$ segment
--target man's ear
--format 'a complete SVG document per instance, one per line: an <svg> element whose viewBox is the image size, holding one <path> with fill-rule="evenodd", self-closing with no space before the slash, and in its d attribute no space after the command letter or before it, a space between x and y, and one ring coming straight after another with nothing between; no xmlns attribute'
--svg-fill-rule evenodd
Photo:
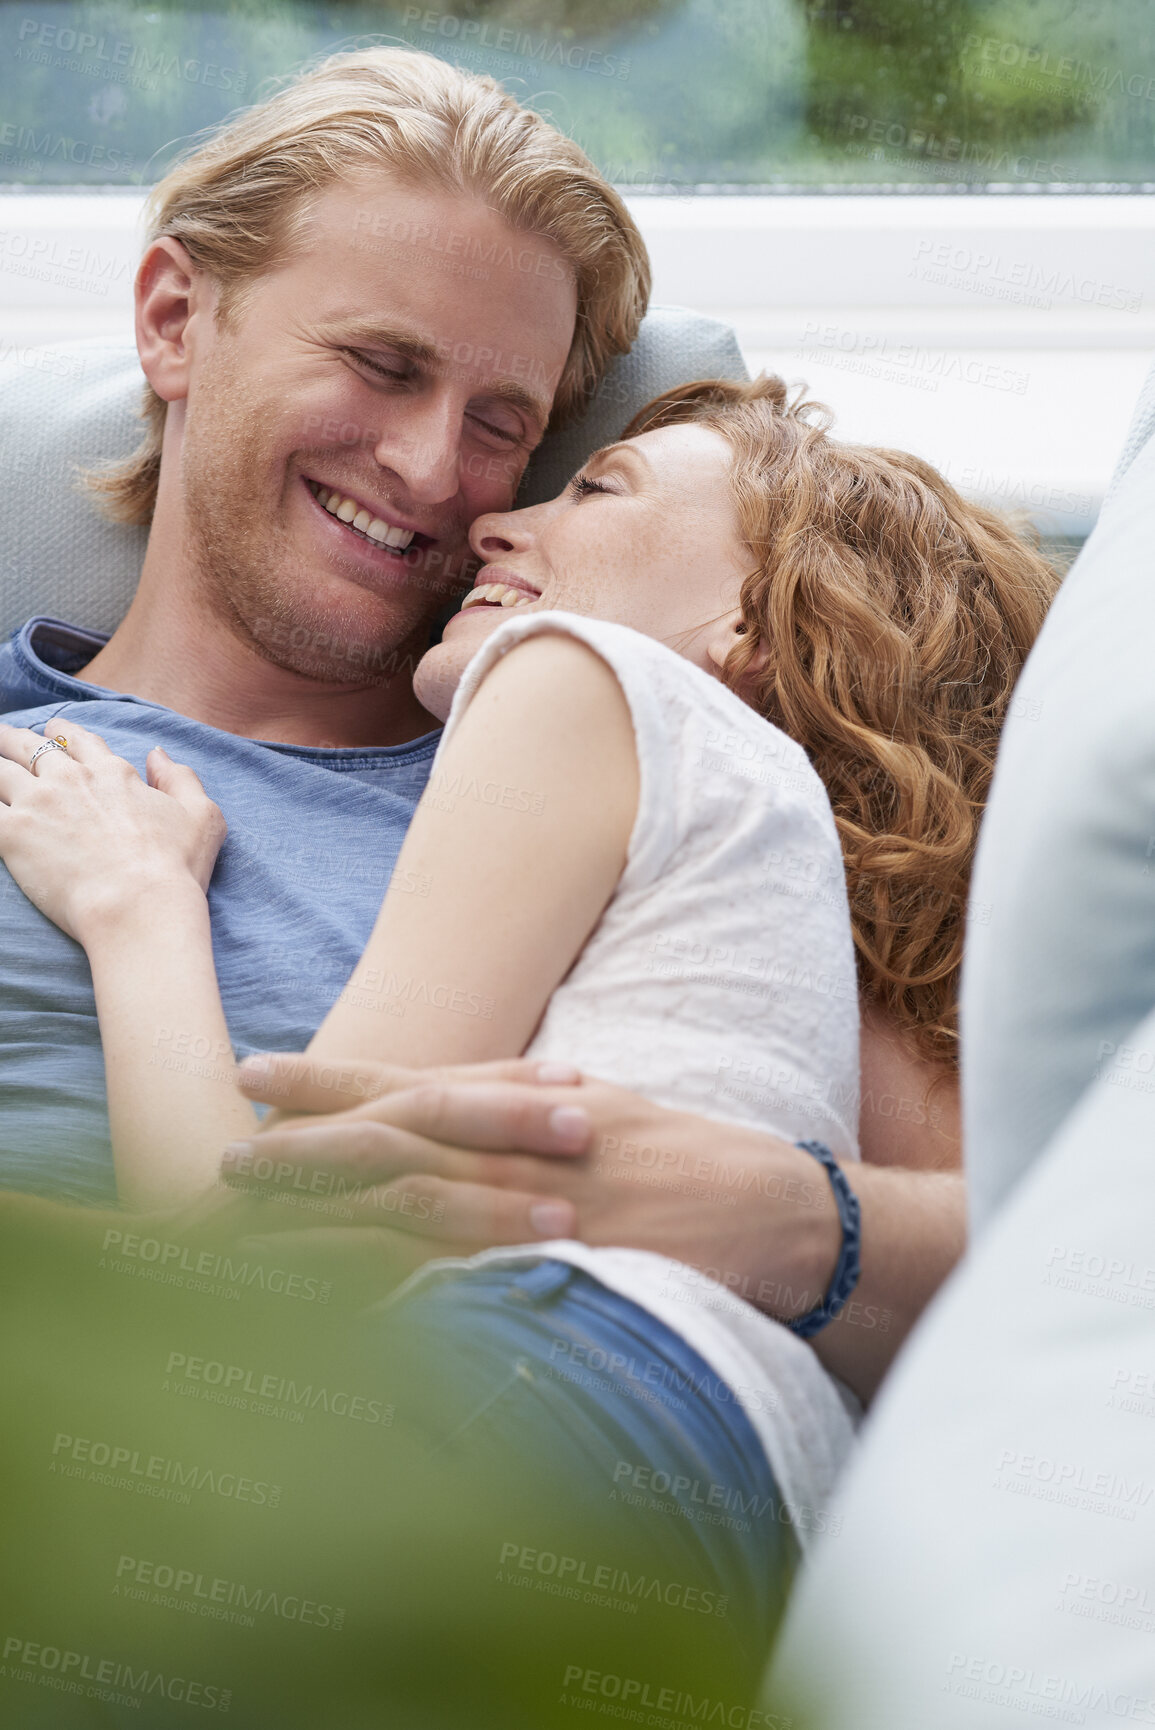
<svg viewBox="0 0 1155 1730"><path fill-rule="evenodd" d="M706 654L715 675L719 676L732 649L746 631L746 627L741 609L736 608L714 622L706 641ZM768 646L763 641L758 647L747 671L760 672L768 660Z"/></svg>
<svg viewBox="0 0 1155 1730"><path fill-rule="evenodd" d="M188 394L193 330L207 318L211 320L216 298L215 287L204 271L197 268L181 243L170 236L161 236L147 248L138 271L135 286L135 323L137 346L142 367L155 392L166 402L182 401Z"/></svg>

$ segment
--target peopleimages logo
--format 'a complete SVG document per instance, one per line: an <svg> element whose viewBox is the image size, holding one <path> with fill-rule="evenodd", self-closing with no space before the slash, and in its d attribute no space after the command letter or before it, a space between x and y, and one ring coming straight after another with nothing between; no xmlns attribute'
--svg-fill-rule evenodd
<svg viewBox="0 0 1155 1730"><path fill-rule="evenodd" d="M406 7L403 23L407 30L420 20L420 32L475 49L481 49L539 63L543 67L566 67L624 80L629 76L630 60L577 44L547 30L538 40L528 33L509 26L433 11L411 5Z"/></svg>
<svg viewBox="0 0 1155 1730"><path fill-rule="evenodd" d="M19 46L14 51L14 59L115 79L155 90L157 77L173 78L240 95L244 90L248 75L242 70L192 58L184 59L172 51L140 45L124 39L113 40L71 26L24 18L18 29ZM153 80L142 86L141 78Z"/></svg>
<svg viewBox="0 0 1155 1730"><path fill-rule="evenodd" d="M199 1570L122 1555L118 1561L113 1595L160 1603L161 1607L178 1608L216 1619L238 1621L248 1626L256 1625L251 1611L339 1632L343 1627L346 1610L305 1596L204 1574Z"/></svg>
<svg viewBox="0 0 1155 1730"><path fill-rule="evenodd" d="M1145 1484L1141 1479L1129 1480L1120 1474L1099 1470L1078 1461L1066 1461L1004 1448L1000 1455L992 1485L995 1490L1046 1501L1124 1521L1135 1522L1140 1510L1147 1507L1155 1491L1155 1485Z"/></svg>
<svg viewBox="0 0 1155 1730"><path fill-rule="evenodd" d="M1001 254L925 237L917 243L913 257L920 279L945 281L999 298L1016 298L1010 291L1026 290L1039 296L1035 304L1048 310L1058 298L1132 313L1141 310L1141 291L1056 266L1006 258ZM942 274L931 278L931 270Z"/></svg>
<svg viewBox="0 0 1155 1730"><path fill-rule="evenodd" d="M25 1680L33 1680L68 1692L125 1704L125 1695L158 1697L189 1706L227 1713L231 1700L231 1690L140 1666L136 1669L129 1663L25 1639L22 1635L8 1635L4 1641L3 1662L13 1676ZM126 1701L139 1708L140 1698Z"/></svg>
<svg viewBox="0 0 1155 1730"><path fill-rule="evenodd" d="M559 1703L580 1709L595 1710L595 1702L590 1696L621 1703L613 1715L620 1717L628 1715L621 1708L633 1708L631 1715L641 1721L636 1708L646 1707L651 1715L644 1722L665 1725L677 1720L725 1727L729 1730L788 1730L793 1721L769 1710L712 1699L707 1695L695 1697L681 1688L610 1672L602 1672L577 1663L565 1666Z"/></svg>
<svg viewBox="0 0 1155 1730"><path fill-rule="evenodd" d="M210 1250L196 1251L191 1245L109 1228L102 1238L102 1253L98 1265L119 1273L129 1273L190 1289L212 1292L215 1288L235 1298L244 1290L255 1290L310 1302L329 1303L332 1290L332 1283L284 1269Z"/></svg>
<svg viewBox="0 0 1155 1730"><path fill-rule="evenodd" d="M308 1382L304 1384L277 1373L264 1373L245 1366L174 1351L168 1354L162 1391L171 1391L168 1383L188 1384L222 1392L228 1396L244 1396L262 1403L330 1414L386 1426L392 1423L395 1408L384 1400Z"/></svg>
<svg viewBox="0 0 1155 1730"><path fill-rule="evenodd" d="M1155 1725L1155 1701L1095 1682L1077 1682L1056 1674L1039 1672L1028 1666L954 1652L947 1667L947 1688L966 1697L981 1698L991 1704L1006 1704L1033 1715L1056 1717L1062 1714L1045 1708L1047 1702L1097 1714L1106 1713L1146 1725ZM978 1694L978 1685L985 1685L987 1693ZM1069 1721L1084 1723L1087 1719L1082 1716Z"/></svg>
<svg viewBox="0 0 1155 1730"><path fill-rule="evenodd" d="M715 1591L641 1574L631 1574L628 1568L544 1550L509 1541L502 1544L498 1562L497 1582L553 1591L558 1594L636 1613L640 1601L706 1614L726 1616L729 1598Z"/></svg>
<svg viewBox="0 0 1155 1730"><path fill-rule="evenodd" d="M442 228L439 224L417 223L366 208L357 210L353 223L353 233L388 241L394 246L406 245L472 266L506 269L523 275L568 280L570 267L552 252L528 244L499 246L498 242L483 243L468 232ZM444 364L451 360L460 366L494 365L501 357L500 352L463 341L438 344L438 359ZM522 376L519 368L541 366L528 357L512 356L509 361L515 376Z"/></svg>
<svg viewBox="0 0 1155 1730"><path fill-rule="evenodd" d="M132 156L114 146L87 141L47 131L38 135L34 128L7 123L0 125L0 149L25 153L32 157L47 161L57 159L78 165L101 168L109 172L131 172L135 165ZM0 161L11 163L12 157L2 157Z"/></svg>
<svg viewBox="0 0 1155 1730"><path fill-rule="evenodd" d="M282 1493L280 1484L156 1455L145 1455L138 1449L104 1440L80 1437L61 1432L55 1436L49 1470L64 1476L85 1476L85 1468L106 1469L97 1481L109 1483L111 1487L130 1488L166 1499L165 1490L170 1487L187 1503L189 1490L203 1492L256 1506L278 1507Z"/></svg>

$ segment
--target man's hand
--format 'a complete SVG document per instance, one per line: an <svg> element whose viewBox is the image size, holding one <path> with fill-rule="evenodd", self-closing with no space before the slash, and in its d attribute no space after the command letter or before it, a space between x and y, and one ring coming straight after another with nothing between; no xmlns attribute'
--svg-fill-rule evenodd
<svg viewBox="0 0 1155 1730"><path fill-rule="evenodd" d="M252 1143L233 1144L222 1162L222 1175L234 1188L293 1201L319 1224L392 1226L437 1240L430 1253L467 1252L492 1245L572 1235L575 1223L574 1204L547 1188L541 1159L517 1159L511 1149L544 1155L579 1155L586 1151L593 1131L588 1113L572 1108L572 1088L582 1079L574 1067L516 1059L421 1072L373 1062L347 1063L278 1054L245 1060L238 1071L242 1092L277 1106Z"/></svg>
<svg viewBox="0 0 1155 1730"><path fill-rule="evenodd" d="M252 1192L297 1197L300 1224L366 1227L368 1244L385 1224L422 1237L430 1256L570 1236L594 1245L648 1249L697 1268L771 1315L784 1319L806 1312L824 1297L837 1258L841 1234L829 1182L811 1155L777 1137L663 1108L620 1088L557 1065L518 1060L418 1073L375 1064L327 1062L276 1054L243 1063L240 1083L248 1096L306 1116L277 1122L225 1156L225 1179ZM840 1317L813 1340L820 1359L868 1399L912 1324L962 1250L965 1204L961 1178L850 1164L846 1168L863 1211L863 1270L858 1289Z"/></svg>
<svg viewBox="0 0 1155 1730"><path fill-rule="evenodd" d="M807 1292L804 1272L819 1245L827 1277L838 1253L838 1226L827 1183L811 1158L783 1140L662 1108L625 1090L560 1067L523 1060L417 1073L373 1064L317 1063L307 1057L277 1056L243 1063L240 1084L249 1097L315 1116L280 1121L226 1156L222 1174L234 1184L298 1193L321 1222L327 1200L352 1223L397 1225L460 1249L568 1236L596 1245L650 1249L702 1269L767 1308L790 1288L782 1313L800 1313L824 1291ZM762 1224L766 1258L782 1270L783 1294L740 1272L752 1200L774 1204Z"/></svg>

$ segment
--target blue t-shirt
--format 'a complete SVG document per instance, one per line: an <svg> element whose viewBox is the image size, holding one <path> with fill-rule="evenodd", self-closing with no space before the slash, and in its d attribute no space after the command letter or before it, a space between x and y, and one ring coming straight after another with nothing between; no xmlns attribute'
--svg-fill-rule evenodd
<svg viewBox="0 0 1155 1730"><path fill-rule="evenodd" d="M228 832L209 887L214 952L228 1028L238 1058L258 1049L303 1050L338 995L367 942L413 813L428 778L439 737L437 732L395 747L325 749L255 741L223 732L148 702L81 682L74 676L108 639L51 619L34 619L0 649L0 710L9 724L40 729L48 719L76 719L144 773L146 754L155 744L193 768L227 820ZM0 1186L104 1205L116 1202L102 1053L90 971L84 950L35 908L0 864ZM190 1028L158 1029L157 1062L215 1060L192 1046ZM83 839L78 840L77 869L83 870Z"/></svg>

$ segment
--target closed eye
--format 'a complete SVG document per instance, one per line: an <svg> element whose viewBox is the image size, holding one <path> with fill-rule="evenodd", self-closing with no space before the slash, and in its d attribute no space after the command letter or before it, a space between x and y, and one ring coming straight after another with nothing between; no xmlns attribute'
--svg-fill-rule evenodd
<svg viewBox="0 0 1155 1730"><path fill-rule="evenodd" d="M570 489L575 498L581 498L593 493L611 494L615 490L580 473L573 477L570 484Z"/></svg>
<svg viewBox="0 0 1155 1730"><path fill-rule="evenodd" d="M474 412L470 412L469 418L475 425L487 433L508 443L516 443L521 441L524 436L521 427L499 426Z"/></svg>
<svg viewBox="0 0 1155 1730"><path fill-rule="evenodd" d="M406 363L400 359L397 367L387 367L365 354L355 350L347 350L346 353L365 369L379 377L386 378L396 382L405 382L411 375Z"/></svg>

